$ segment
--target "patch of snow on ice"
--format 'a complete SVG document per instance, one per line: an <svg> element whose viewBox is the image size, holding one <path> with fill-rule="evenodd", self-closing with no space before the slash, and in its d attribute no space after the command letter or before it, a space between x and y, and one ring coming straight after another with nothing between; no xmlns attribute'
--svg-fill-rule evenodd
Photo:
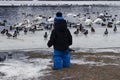
<svg viewBox="0 0 120 80"><path fill-rule="evenodd" d="M116 59L120 59L120 56L111 56L107 55L103 55L99 57L107 58Z"/></svg>
<svg viewBox="0 0 120 80"><path fill-rule="evenodd" d="M71 33L73 37L73 43L71 47L71 48L75 48L79 49L75 51L82 52L95 52L93 53L98 52L114 52L119 53L120 51L120 37L119 39L120 35L119 36L120 32L120 28L118 26L118 32L114 33L112 29L108 29L109 31L109 32L108 36L103 35L105 30L105 28L103 28L95 27L96 32L94 34L90 32L90 28L85 27L87 28L85 29L88 29L89 33L86 37L85 35L81 33L77 35L77 36L73 34L75 30L74 28L70 28ZM43 31L39 31L37 32L36 30L35 34L29 32L27 35L24 35L24 31L23 33L22 31L18 37L18 39L7 39L7 37L5 36L0 36L0 45L3 45L1 46L0 46L0 50L23 50L21 49L25 50L30 49L28 50L39 49L43 49L50 50L54 49L52 47L50 48L47 47L47 43L49 39L51 32L52 31L47 31L48 35L48 39L45 40L43 36L46 31L47 30Z"/></svg>
<svg viewBox="0 0 120 80"><path fill-rule="evenodd" d="M84 58L89 57L95 57L106 58L115 59L119 59L120 57L119 56L109 55L97 55L99 56L91 55L85 55L82 57L86 57Z"/></svg>
<svg viewBox="0 0 120 80"><path fill-rule="evenodd" d="M116 65L116 66L120 64L110 63L105 63L101 62L89 61L85 61L84 59L78 60L79 59L75 59L70 61L72 62L70 63L80 64L78 65L83 65L87 64L91 66L99 66L112 65Z"/></svg>

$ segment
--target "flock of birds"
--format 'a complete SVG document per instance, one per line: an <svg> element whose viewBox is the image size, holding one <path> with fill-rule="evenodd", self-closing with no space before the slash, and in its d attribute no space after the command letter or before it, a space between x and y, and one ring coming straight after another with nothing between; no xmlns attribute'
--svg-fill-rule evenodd
<svg viewBox="0 0 120 80"><path fill-rule="evenodd" d="M84 15L85 19L82 18L80 21L82 21L78 24L76 24L73 26L72 27L75 27L76 28L76 32L75 30L74 34L79 34L79 32L83 33L85 35L89 34L88 33L88 29L87 31L86 27L90 28L91 33L92 32L95 32L95 27L93 26L95 23L95 26L99 26L98 25L104 28L105 28L104 34L107 35L109 31L108 32L108 28L113 28L113 31L116 32L117 30L117 25L120 25L120 21L118 20L117 22L118 16L119 15L112 15L108 14L105 10L104 12L106 13L99 13L99 14L95 20L93 21L90 15L89 14L91 13L87 13ZM70 28L73 23L69 23ZM75 16L74 14L74 17L79 17L77 15ZM85 16L89 15L88 17ZM95 13L96 12L92 13L95 14Z"/></svg>
<svg viewBox="0 0 120 80"><path fill-rule="evenodd" d="M31 21L28 19L26 18L30 16L33 18L33 15L31 14L22 13L23 16L24 14L24 20L22 22L13 24L12 26L9 26L9 29L7 25L6 27L6 25L8 21L7 20L3 20L3 22L0 22L0 26L3 27L3 28L0 33L3 35L5 35L9 38L13 38L16 39L19 34L20 36L20 32L23 31L26 36L28 32L36 33L34 32L39 31L46 29L47 30L51 30L53 27L53 23L52 23L49 24L44 22L52 22L54 19L55 18L47 17L40 15L37 17L36 17ZM46 38L48 37L48 33L46 31L45 34L44 33L43 37ZM5 28L7 27L7 29Z"/></svg>
<svg viewBox="0 0 120 80"><path fill-rule="evenodd" d="M88 30L83 27L81 23L78 28L77 28L75 32L74 30L74 34L79 34L79 32L84 33L82 34L87 35L88 34ZM95 32L95 28L91 27L90 26L90 31L94 33ZM105 35L109 34L108 33L108 29L106 28L104 32ZM117 30L117 28L115 24L113 30L115 33Z"/></svg>
<svg viewBox="0 0 120 80"><path fill-rule="evenodd" d="M20 35L20 32L23 31L26 36L28 32L32 32L32 33L35 33L35 31L38 31L37 27L35 26L30 28L25 28L25 27L19 28L19 27L16 27L15 29L11 29L11 26L9 30L8 29L4 29L1 32L2 35L6 35L8 38L13 38L13 39L16 39L18 35ZM43 37L46 38L48 37L48 33L46 31ZM13 33L10 33L9 31L13 31ZM43 29L39 29L39 30L43 30ZM14 31L13 30L14 30Z"/></svg>
<svg viewBox="0 0 120 80"><path fill-rule="evenodd" d="M17 37L17 31L14 31L13 35L9 33L7 29L3 29L1 32L2 35L7 34L5 35L9 37L8 38L12 37L15 38Z"/></svg>
<svg viewBox="0 0 120 80"><path fill-rule="evenodd" d="M106 28L110 28L114 27L113 30L115 33L117 30L117 29L116 25L120 25L120 21L118 21L120 20L116 21L118 17L117 13L116 15L112 15L108 13L110 12L107 12L106 10L104 11L102 12L104 13L96 12L92 12L93 15L97 15L96 19L94 20L93 21L91 17L91 13L88 12L82 15L82 18L80 13L76 15L77 14L68 13L68 14L64 16L67 21L68 27L71 27L76 28L76 32L75 30L74 34L79 34L80 32L86 35L88 34L88 29L87 31L86 26L89 26L91 28L91 32L95 32L95 27L94 29L93 24L98 24L102 26L105 26L106 27L105 30L104 34L107 35L108 33L108 29ZM23 13L21 14L25 16L26 21L25 19L23 22L15 24L14 25L9 27L9 29L5 29L5 27L1 32L2 36L3 35L7 34L6 35L9 39L10 37L17 38L17 37L20 33L20 31L23 31L25 35L29 32L27 31L33 32L31 33L35 33L35 31L44 30L44 29L51 30L53 29L54 18L52 17L47 17L40 15L33 20L31 21L28 19L26 19L28 16L34 17L33 16L32 14L27 14ZM7 22L7 20L3 20L3 22L0 22L0 26L5 26L5 25ZM73 19L76 18L78 18L78 21L75 21L80 23L75 23L70 21ZM43 36L45 38L49 37L48 36L48 34L46 31ZM12 35L10 32L10 31L14 31ZM44 20L47 22L42 22L42 20ZM42 25L42 29L41 27Z"/></svg>

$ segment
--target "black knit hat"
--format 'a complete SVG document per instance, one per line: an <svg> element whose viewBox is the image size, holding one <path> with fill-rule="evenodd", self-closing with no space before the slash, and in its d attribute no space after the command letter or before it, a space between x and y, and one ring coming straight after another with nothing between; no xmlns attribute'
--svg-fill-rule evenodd
<svg viewBox="0 0 120 80"><path fill-rule="evenodd" d="M61 12L57 12L56 15L58 17L62 17L62 13Z"/></svg>

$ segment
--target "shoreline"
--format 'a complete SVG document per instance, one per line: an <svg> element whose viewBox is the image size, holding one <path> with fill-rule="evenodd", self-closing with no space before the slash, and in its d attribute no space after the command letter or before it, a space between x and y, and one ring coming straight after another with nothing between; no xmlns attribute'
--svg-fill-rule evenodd
<svg viewBox="0 0 120 80"><path fill-rule="evenodd" d="M79 79L84 80L119 80L120 78L119 69L120 71L120 62L119 64L120 58L120 54L108 53L97 53L99 54L93 53L76 53L72 52L70 53L71 57L71 64L70 68L63 68L60 70L52 70L52 63L53 65L52 57L52 53L40 52L35 52L31 51L31 52L20 53L18 52L14 53L13 51L13 59L8 59L3 63L1 63L0 67L2 67L0 73L2 80L8 80L7 78L9 77L9 80L13 80L13 79L18 80L21 78L21 79L30 80L81 80ZM19 55L19 54L23 54L24 55ZM2 54L6 54L8 53L4 53ZM11 74L13 73L17 73L15 74ZM32 71L34 74L31 73ZM11 70L12 73L10 73ZM30 76L28 75L30 74ZM28 73L29 71L29 74ZM74 74L76 75L73 75ZM37 75L39 76L36 76Z"/></svg>
<svg viewBox="0 0 120 80"><path fill-rule="evenodd" d="M75 50L76 51L71 53L114 53L119 54L120 52L120 47L117 47L113 48L71 48ZM4 50L0 50L0 53L5 52L46 52L51 53L55 50L52 48L31 48L27 49L10 49L6 50L8 49Z"/></svg>

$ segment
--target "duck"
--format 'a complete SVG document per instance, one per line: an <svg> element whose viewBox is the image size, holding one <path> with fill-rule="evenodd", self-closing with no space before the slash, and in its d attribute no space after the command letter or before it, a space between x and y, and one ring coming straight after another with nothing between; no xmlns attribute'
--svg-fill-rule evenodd
<svg viewBox="0 0 120 80"><path fill-rule="evenodd" d="M0 22L0 26L5 26L5 23Z"/></svg>
<svg viewBox="0 0 120 80"><path fill-rule="evenodd" d="M16 27L16 33L19 35L20 32L19 27Z"/></svg>
<svg viewBox="0 0 120 80"><path fill-rule="evenodd" d="M17 31L14 31L13 36L13 38L17 38Z"/></svg>
<svg viewBox="0 0 120 80"><path fill-rule="evenodd" d="M29 29L29 31L30 31L34 33L35 33L36 29L36 26L34 26L34 27Z"/></svg>
<svg viewBox="0 0 120 80"><path fill-rule="evenodd" d="M28 31L27 28L24 28L24 34L26 35Z"/></svg>
<svg viewBox="0 0 120 80"><path fill-rule="evenodd" d="M104 33L106 36L108 34L108 30L106 29Z"/></svg>
<svg viewBox="0 0 120 80"><path fill-rule="evenodd" d="M86 14L82 15L85 17L86 17Z"/></svg>
<svg viewBox="0 0 120 80"><path fill-rule="evenodd" d="M102 17L104 18L102 18L103 22L106 22L106 18Z"/></svg>
<svg viewBox="0 0 120 80"><path fill-rule="evenodd" d="M95 32L95 30L92 26L91 28L91 32Z"/></svg>
<svg viewBox="0 0 120 80"><path fill-rule="evenodd" d="M104 23L102 23L101 26L106 26L106 24Z"/></svg>
<svg viewBox="0 0 120 80"><path fill-rule="evenodd" d="M116 20L114 19L110 20L113 22Z"/></svg>
<svg viewBox="0 0 120 80"><path fill-rule="evenodd" d="M112 22L108 22L107 25L108 28L112 28L112 24L114 24Z"/></svg>
<svg viewBox="0 0 120 80"><path fill-rule="evenodd" d="M11 25L9 29L10 29L11 32L13 29L13 27Z"/></svg>
<svg viewBox="0 0 120 80"><path fill-rule="evenodd" d="M79 29L77 29L74 33L74 34L78 34L79 33Z"/></svg>
<svg viewBox="0 0 120 80"><path fill-rule="evenodd" d="M92 14L95 14L95 12L92 12Z"/></svg>
<svg viewBox="0 0 120 80"><path fill-rule="evenodd" d="M7 22L7 20L3 20L3 22L0 22L0 26L5 26L5 25Z"/></svg>
<svg viewBox="0 0 120 80"><path fill-rule="evenodd" d="M105 15L105 18L112 18L112 15Z"/></svg>
<svg viewBox="0 0 120 80"><path fill-rule="evenodd" d="M113 16L117 17L119 15L116 14Z"/></svg>
<svg viewBox="0 0 120 80"><path fill-rule="evenodd" d="M115 24L113 31L116 32L117 30L117 28Z"/></svg>
<svg viewBox="0 0 120 80"><path fill-rule="evenodd" d="M48 36L47 32L45 32L44 36L45 40Z"/></svg>
<svg viewBox="0 0 120 80"><path fill-rule="evenodd" d="M84 27L83 28L82 24L79 25L79 30L82 31L82 30Z"/></svg>
<svg viewBox="0 0 120 80"><path fill-rule="evenodd" d="M7 29L6 31L6 35L8 38L12 37L12 34L9 33Z"/></svg>
<svg viewBox="0 0 120 80"><path fill-rule="evenodd" d="M84 30L86 31L82 34L87 35L88 34L88 30Z"/></svg>
<svg viewBox="0 0 120 80"><path fill-rule="evenodd" d="M3 29L1 32L2 35L4 35L6 31L6 29Z"/></svg>

